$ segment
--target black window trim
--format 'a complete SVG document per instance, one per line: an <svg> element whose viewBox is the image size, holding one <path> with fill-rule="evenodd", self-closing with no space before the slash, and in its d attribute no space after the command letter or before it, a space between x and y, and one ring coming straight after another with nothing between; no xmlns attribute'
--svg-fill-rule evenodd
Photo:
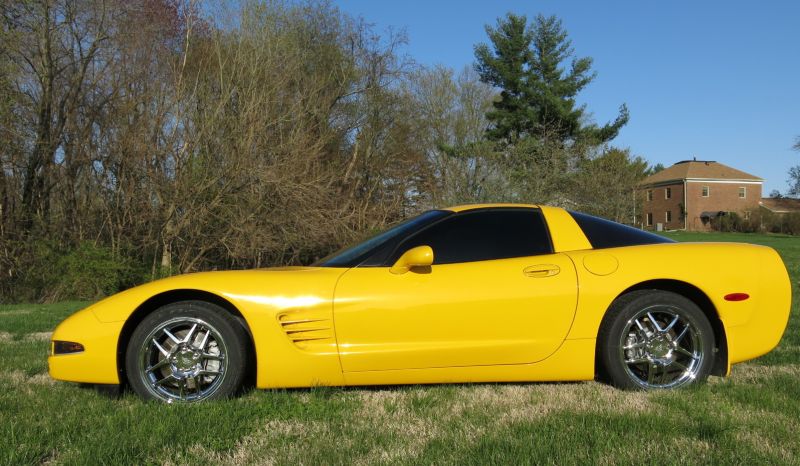
<svg viewBox="0 0 800 466"><path fill-rule="evenodd" d="M390 262L397 254L403 245L414 237L443 222L456 217L476 213L490 211L529 211L540 215L544 225L549 252L541 255L546 255L555 253L550 230L546 217L540 208L536 207L519 207L510 206L506 207L485 207L463 210L441 218L436 221L413 233L397 243L393 250L387 256L382 265L372 265L363 267L390 267L395 264ZM519 256L515 257L502 259L486 259L489 260L502 260L523 257L535 257L533 256ZM369 256L363 262L355 267L362 267L363 263L368 261L373 256ZM477 261L460 262L455 264L482 262L487 260ZM453 265L451 264L441 264L444 265Z"/></svg>

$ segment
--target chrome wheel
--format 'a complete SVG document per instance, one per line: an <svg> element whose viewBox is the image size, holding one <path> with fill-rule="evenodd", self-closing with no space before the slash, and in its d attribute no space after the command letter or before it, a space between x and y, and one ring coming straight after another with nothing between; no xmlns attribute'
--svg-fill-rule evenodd
<svg viewBox="0 0 800 466"><path fill-rule="evenodd" d="M619 341L619 357L627 374L633 382L646 389L663 388L673 388L690 383L699 377L707 355L704 350L703 334L678 307L666 305L654 305L641 310L626 322Z"/></svg>
<svg viewBox="0 0 800 466"><path fill-rule="evenodd" d="M213 395L223 383L226 375L226 356L228 352L226 344L219 331L206 321L192 317L176 317L159 324L147 336L140 347L138 361L139 376L147 390L156 398L169 402L187 402L200 401Z"/></svg>

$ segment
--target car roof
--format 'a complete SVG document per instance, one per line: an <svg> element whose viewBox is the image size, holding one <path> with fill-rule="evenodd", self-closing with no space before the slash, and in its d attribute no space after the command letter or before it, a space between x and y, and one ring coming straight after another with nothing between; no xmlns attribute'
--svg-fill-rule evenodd
<svg viewBox="0 0 800 466"><path fill-rule="evenodd" d="M455 212L461 212L470 210L492 208L539 208L539 205L530 204L508 203L485 203L483 204L468 204L449 207L441 210L445 210Z"/></svg>

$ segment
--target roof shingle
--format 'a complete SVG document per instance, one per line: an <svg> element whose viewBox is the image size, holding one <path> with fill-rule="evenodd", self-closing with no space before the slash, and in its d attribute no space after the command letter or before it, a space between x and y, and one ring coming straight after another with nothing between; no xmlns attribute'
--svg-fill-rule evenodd
<svg viewBox="0 0 800 466"><path fill-rule="evenodd" d="M775 213L783 213L800 212L800 199L784 198L761 198L760 205Z"/></svg>
<svg viewBox="0 0 800 466"><path fill-rule="evenodd" d="M763 179L720 163L713 161L696 161L692 160L679 162L665 169L646 178L639 183L642 186L656 184L675 180L694 179L721 180L736 180L763 181Z"/></svg>

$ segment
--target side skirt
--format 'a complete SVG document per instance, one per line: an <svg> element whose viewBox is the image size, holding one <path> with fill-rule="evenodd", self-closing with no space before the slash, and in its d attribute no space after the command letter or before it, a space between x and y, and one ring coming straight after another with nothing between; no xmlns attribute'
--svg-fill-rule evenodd
<svg viewBox="0 0 800 466"><path fill-rule="evenodd" d="M553 355L538 363L509 365L457 367L354 372L344 372L345 385L355 386L360 385L426 384L441 383L497 382L546 381L572 381L593 380L595 375L595 339L579 339L575 340L565 340L561 347Z"/></svg>

